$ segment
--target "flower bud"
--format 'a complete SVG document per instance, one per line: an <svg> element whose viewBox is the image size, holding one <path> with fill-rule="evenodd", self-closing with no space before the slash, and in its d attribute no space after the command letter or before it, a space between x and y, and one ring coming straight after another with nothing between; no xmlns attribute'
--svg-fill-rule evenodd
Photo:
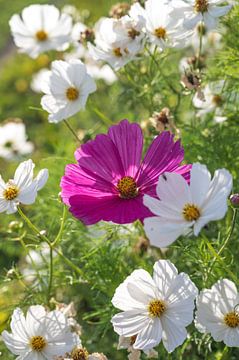
<svg viewBox="0 0 239 360"><path fill-rule="evenodd" d="M230 200L231 204L234 208L239 208L239 193L235 193L237 194L233 194L230 196Z"/></svg>

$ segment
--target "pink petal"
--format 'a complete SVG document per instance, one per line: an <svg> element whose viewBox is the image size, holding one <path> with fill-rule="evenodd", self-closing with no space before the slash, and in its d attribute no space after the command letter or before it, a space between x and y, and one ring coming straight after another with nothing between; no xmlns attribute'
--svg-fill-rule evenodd
<svg viewBox="0 0 239 360"><path fill-rule="evenodd" d="M110 127L108 134L114 143L118 151L123 165L125 177L126 176L136 177L135 176L140 166L142 153L143 143L143 138L142 131L139 125L135 123L131 125L127 120L123 120L117 125Z"/></svg>
<svg viewBox="0 0 239 360"><path fill-rule="evenodd" d="M190 166L186 166L180 167L179 165L182 161L184 157L184 151L179 141L174 142L174 136L168 132L164 132L158 136L154 140L148 150L143 161L138 174L138 179L137 183L140 188L141 192L143 192L155 196L155 188L158 181L159 176L165 172L176 172L186 176L187 179L190 175L188 173Z"/></svg>
<svg viewBox="0 0 239 360"><path fill-rule="evenodd" d="M88 196L93 197L91 196L100 197L106 195L110 196L117 193L112 183L107 181L95 174L85 171L77 164L68 164L65 169L65 175L62 177L60 186L62 190L61 195L64 202L68 205L70 205L69 198L78 194L81 195Z"/></svg>
<svg viewBox="0 0 239 360"><path fill-rule="evenodd" d="M80 220L86 225L94 224L102 220L107 221L111 221L120 224L124 224L131 223L138 219L143 219L146 217L152 216L152 214L143 204L143 197L139 196L133 199L122 199L118 196L106 196L98 197L79 195L75 195L77 196L72 196L69 200L71 206L70 210L73 215Z"/></svg>
<svg viewBox="0 0 239 360"><path fill-rule="evenodd" d="M120 156L118 151L115 145L109 136L102 134L96 136L95 140L89 141L81 146L75 153L75 157L79 164L82 169L94 176L101 177L102 179L115 184L116 185L119 179L124 176L124 171Z"/></svg>

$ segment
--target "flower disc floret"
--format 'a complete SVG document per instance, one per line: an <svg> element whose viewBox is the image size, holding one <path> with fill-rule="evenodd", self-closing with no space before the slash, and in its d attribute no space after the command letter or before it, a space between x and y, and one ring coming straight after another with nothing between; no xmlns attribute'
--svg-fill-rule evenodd
<svg viewBox="0 0 239 360"><path fill-rule="evenodd" d="M153 300L149 303L148 307L149 315L152 317L161 317L161 315L165 312L166 308L165 302L161 300Z"/></svg>
<svg viewBox="0 0 239 360"><path fill-rule="evenodd" d="M239 313L235 312L231 312L227 313L224 317L224 320L227 326L231 327L229 328L234 328L239 327Z"/></svg>
<svg viewBox="0 0 239 360"><path fill-rule="evenodd" d="M120 195L121 198L126 199L130 199L135 198L138 194L137 184L133 178L129 176L124 177L118 181L117 186L117 190L119 191Z"/></svg>
<svg viewBox="0 0 239 360"><path fill-rule="evenodd" d="M123 56L121 51L120 47L116 47L118 48L114 48L113 51L114 55L117 57L122 57Z"/></svg>
<svg viewBox="0 0 239 360"><path fill-rule="evenodd" d="M47 343L44 337L42 336L33 336L30 341L30 345L33 350L39 352L40 352L46 347Z"/></svg>
<svg viewBox="0 0 239 360"><path fill-rule="evenodd" d="M41 42L43 42L47 40L48 38L48 37L47 33L43 30L39 30L38 32L37 30L36 36L37 40Z"/></svg>
<svg viewBox="0 0 239 360"><path fill-rule="evenodd" d="M196 205L192 204L186 204L183 209L183 215L185 220L188 221L195 221L199 219L200 215L200 211L198 207Z"/></svg>
<svg viewBox="0 0 239 360"><path fill-rule="evenodd" d="M195 5L194 7L196 12L200 12L203 13L208 11L208 9L209 5L208 0L197 0L195 1Z"/></svg>
<svg viewBox="0 0 239 360"><path fill-rule="evenodd" d="M76 348L72 351L71 355L72 359L75 360L87 360L89 358L89 354L87 350L84 348Z"/></svg>
<svg viewBox="0 0 239 360"><path fill-rule="evenodd" d="M161 39L165 40L166 36L167 33L165 28L161 27L160 27L156 29L155 30L155 35L160 39Z"/></svg>
<svg viewBox="0 0 239 360"><path fill-rule="evenodd" d="M77 100L79 97L79 90L74 87L69 87L66 91L66 96L68 100L73 101Z"/></svg>
<svg viewBox="0 0 239 360"><path fill-rule="evenodd" d="M8 184L7 188L5 189L3 193L3 197L7 200L13 200L17 197L19 193L19 189L15 184L10 181Z"/></svg>

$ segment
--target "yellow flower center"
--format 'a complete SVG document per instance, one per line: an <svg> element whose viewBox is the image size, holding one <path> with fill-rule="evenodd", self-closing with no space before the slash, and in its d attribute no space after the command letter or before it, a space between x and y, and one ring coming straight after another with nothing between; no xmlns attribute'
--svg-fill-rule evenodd
<svg viewBox="0 0 239 360"><path fill-rule="evenodd" d="M162 27L158 27L160 28L155 29L155 35L160 39L161 39L165 40L166 36L166 29Z"/></svg>
<svg viewBox="0 0 239 360"><path fill-rule="evenodd" d="M18 196L19 192L19 190L17 186L11 181L9 181L7 188L3 191L3 195L6 200L10 201L14 199Z"/></svg>
<svg viewBox="0 0 239 360"><path fill-rule="evenodd" d="M229 326L231 328L235 328L239 326L239 313L238 313L234 311L232 312L227 313L224 317L224 321L228 327Z"/></svg>
<svg viewBox="0 0 239 360"><path fill-rule="evenodd" d="M120 195L121 198L126 199L130 199L135 198L138 194L137 184L133 178L129 176L126 176L124 177L118 181L117 186L117 190L119 191Z"/></svg>
<svg viewBox="0 0 239 360"><path fill-rule="evenodd" d="M38 41L42 42L46 41L48 37L47 33L43 30L39 30L36 34L37 35L35 35Z"/></svg>
<svg viewBox="0 0 239 360"><path fill-rule="evenodd" d="M149 303L148 307L149 315L152 317L159 317L164 313L166 309L166 305L165 305L164 301L160 300L153 300Z"/></svg>
<svg viewBox="0 0 239 360"><path fill-rule="evenodd" d="M223 102L222 97L219 95L214 95L212 99L213 104L215 104L217 106L221 106Z"/></svg>
<svg viewBox="0 0 239 360"><path fill-rule="evenodd" d="M192 204L186 204L183 209L183 215L185 220L188 221L195 221L201 216L199 208L196 205Z"/></svg>
<svg viewBox="0 0 239 360"><path fill-rule="evenodd" d="M122 57L121 49L118 47L119 48L115 48L114 47L113 52L116 57Z"/></svg>
<svg viewBox="0 0 239 360"><path fill-rule="evenodd" d="M130 339L130 345L133 346L136 340L137 336L138 335L133 335L135 336L131 336Z"/></svg>
<svg viewBox="0 0 239 360"><path fill-rule="evenodd" d="M89 354L87 350L84 348L76 348L72 351L71 355L72 359L75 360L87 360L89 358Z"/></svg>
<svg viewBox="0 0 239 360"><path fill-rule="evenodd" d="M77 100L79 97L79 93L78 89L75 88L75 87L71 87L67 89L66 92L66 96L68 100L73 101Z"/></svg>
<svg viewBox="0 0 239 360"><path fill-rule="evenodd" d="M44 337L40 336L33 336L30 341L30 345L32 349L38 352L40 352L44 349L47 344L47 343Z"/></svg>
<svg viewBox="0 0 239 360"><path fill-rule="evenodd" d="M134 39L141 34L140 33L140 32L133 28L132 28L128 30L128 36L133 39Z"/></svg>
<svg viewBox="0 0 239 360"><path fill-rule="evenodd" d="M207 12L209 4L208 5L208 0L195 0L195 3L194 8L196 12L200 12L202 13Z"/></svg>

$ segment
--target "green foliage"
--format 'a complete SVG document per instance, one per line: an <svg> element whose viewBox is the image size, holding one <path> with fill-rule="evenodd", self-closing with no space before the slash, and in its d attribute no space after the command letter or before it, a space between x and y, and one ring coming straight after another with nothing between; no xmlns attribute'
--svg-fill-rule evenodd
<svg viewBox="0 0 239 360"><path fill-rule="evenodd" d="M72 301L76 304L79 321L83 328L82 343L91 351L105 352L109 359L126 360L127 351L117 351L118 336L112 332L111 318L116 312L111 303L111 299L117 286L136 268L144 268L151 273L154 262L162 257L169 258L179 270L188 273L199 289L210 286L220 278L229 278L233 275L238 278L239 266L237 259L239 239L239 228L238 219L229 244L217 260L209 245L217 252L221 249L228 234L232 218L231 208L225 219L208 225L198 237L183 237L163 253L155 248L140 246L145 237L142 226L139 222L129 226L120 226L103 223L87 228L75 219L67 212L63 230L54 252L52 287L49 292L49 258L44 259L40 268L35 264L25 262L29 250L39 250L44 240L27 227L18 214L11 216L0 215L0 330L9 327L9 315L17 305L26 310L29 305L39 303L53 307L52 297L59 302L68 303ZM146 50L143 58L129 64L118 73L119 81L110 87L99 81L97 92L92 95L86 111L78 114L71 120L72 127L84 131L84 141L93 138L97 133L106 132L109 125L125 118L141 123L145 120L145 149L157 133L148 120L154 111L169 107L174 117L175 127L179 129L185 151L185 161L190 163L199 161L206 164L212 172L218 168L227 168L234 176L234 191L239 192L239 149L238 142L239 136L238 115L239 99L237 95L239 89L238 68L239 39L238 34L239 7L237 6L224 21L223 48L207 56L206 68L202 73L202 84L223 79L227 81L223 91L227 99L222 108L228 120L221 124L213 122L214 113L210 113L203 119L197 117L192 102L193 92L186 93L180 82L179 61L186 52L171 50L150 56ZM77 145L63 123L54 125L48 123L46 114L39 109L40 96L33 93L30 88L31 76L43 67L48 66L56 54L50 53L33 61L26 56L13 54L3 62L0 76L1 120L11 117L21 117L27 126L27 133L35 145L34 159L38 169L46 167L50 172L49 181L39 195L35 204L22 209L40 231L44 230L48 239L53 242L59 233L63 212L63 206L59 199L59 184L65 165L74 161L73 154ZM158 347L159 359L180 360L187 357L193 360L206 359L236 360L239 355L239 349L226 349L222 343L214 343L210 337L198 333L192 324L189 329L190 338L172 354L167 354L162 345ZM46 1L21 1L9 3L0 1L2 28L3 33L0 48L4 48L8 38L7 21L11 15L31 3L46 3ZM66 1L75 4L82 10L87 8L91 11L86 21L91 24L102 15L107 15L110 6L114 1ZM9 163L0 159L1 173L6 180L12 175L18 162ZM15 359L6 349L4 345L0 344L3 360ZM23 273L25 269L35 271L35 281L29 281ZM186 50L187 57L194 55L191 47ZM62 6L63 1L53 2Z"/></svg>

